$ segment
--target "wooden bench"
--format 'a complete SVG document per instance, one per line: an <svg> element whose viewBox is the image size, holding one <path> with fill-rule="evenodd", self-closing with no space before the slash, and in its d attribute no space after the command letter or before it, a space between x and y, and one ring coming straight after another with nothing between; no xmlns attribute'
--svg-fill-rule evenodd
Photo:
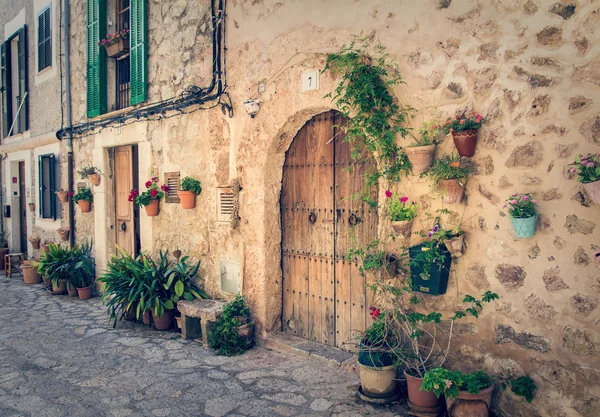
<svg viewBox="0 0 600 417"><path fill-rule="evenodd" d="M221 316L223 307L225 303L217 300L201 299L189 301L185 300L178 301L177 305L178 309L181 313L181 324L182 338L187 340L197 338L201 336L204 345L208 347L208 335L211 327Z"/></svg>

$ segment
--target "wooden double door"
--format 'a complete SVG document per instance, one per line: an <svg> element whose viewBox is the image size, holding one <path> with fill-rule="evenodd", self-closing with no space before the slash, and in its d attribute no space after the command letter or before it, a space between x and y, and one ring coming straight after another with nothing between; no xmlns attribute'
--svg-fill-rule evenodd
<svg viewBox="0 0 600 417"><path fill-rule="evenodd" d="M282 319L284 331L316 342L344 348L344 342L357 337L370 323L369 311L371 297L366 288L365 278L361 275L356 260L347 260L347 254L352 248L363 247L377 237L377 209L355 197L366 190L364 173L373 168L372 158L352 159L351 146L346 140L342 127L345 121L339 113L331 111L314 117L303 126L294 139L286 154L281 197L283 296L283 308ZM368 191L372 200L377 198L377 191L373 189Z"/></svg>

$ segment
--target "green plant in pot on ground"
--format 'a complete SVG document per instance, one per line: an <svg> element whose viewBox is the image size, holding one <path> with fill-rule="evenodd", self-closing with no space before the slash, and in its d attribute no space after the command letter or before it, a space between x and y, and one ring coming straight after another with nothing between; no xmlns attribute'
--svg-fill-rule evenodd
<svg viewBox="0 0 600 417"><path fill-rule="evenodd" d="M417 203L413 201L409 203L409 198L405 196L400 197L394 196L390 190L386 190L385 194L387 198L388 206L388 212L390 216L392 229L398 234L407 239L411 237L413 221L417 214Z"/></svg>
<svg viewBox="0 0 600 417"><path fill-rule="evenodd" d="M466 164L461 161L460 156L452 155L445 155L434 161L432 168L427 172L434 186L439 187L443 196L444 202L451 204L460 202L462 199L467 178L470 172L470 168Z"/></svg>
<svg viewBox="0 0 600 417"><path fill-rule="evenodd" d="M82 288L89 287L93 281L95 274L94 260L91 256L92 245L91 240L80 245L76 245L72 248L55 244L49 244L47 253L41 253L40 260L35 263L36 268L41 274L45 276L46 280L52 282L53 290L57 293L63 293L66 289L67 284L75 288Z"/></svg>
<svg viewBox="0 0 600 417"><path fill-rule="evenodd" d="M84 187L78 189L77 193L73 194L72 199L74 203L78 204L80 208L83 213L90 212L91 210L91 206L93 199L93 194L90 188Z"/></svg>
<svg viewBox="0 0 600 417"><path fill-rule="evenodd" d="M191 209L195 207L196 200L196 196L200 194L202 190L201 184L198 180L188 176L185 176L181 182L180 188L177 192L179 198L183 209Z"/></svg>
<svg viewBox="0 0 600 417"><path fill-rule="evenodd" d="M537 212L537 200L533 199L530 193L523 194L515 193L505 202L503 208L507 209L513 227L517 238L526 238L531 237L535 234L538 215Z"/></svg>
<svg viewBox="0 0 600 417"><path fill-rule="evenodd" d="M412 172L414 175L421 174L429 170L433 161L433 156L440 137L443 132L443 126L435 121L427 121L422 124L417 136L412 135L414 142L406 147L405 151L412 166Z"/></svg>
<svg viewBox="0 0 600 417"><path fill-rule="evenodd" d="M244 299L241 295L237 295L234 299L223 306L223 313L217 322L211 327L209 335L209 347L214 350L220 355L231 356L241 354L252 346L254 342L253 338L254 326L251 317L251 312Z"/></svg>

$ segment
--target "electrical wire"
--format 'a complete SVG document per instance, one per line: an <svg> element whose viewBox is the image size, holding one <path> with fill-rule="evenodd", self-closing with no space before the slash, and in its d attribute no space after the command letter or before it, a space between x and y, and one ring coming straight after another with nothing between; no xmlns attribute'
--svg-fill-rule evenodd
<svg viewBox="0 0 600 417"><path fill-rule="evenodd" d="M60 140L70 133L78 138L82 138L100 133L105 128L121 126L127 126L140 121L154 121L167 119L177 116L193 113L200 110L206 110L221 106L221 110L230 117L233 117L233 107L231 99L227 91L226 73L224 69L226 47L225 42L225 25L224 0L219 0L216 7L217 0L211 0L212 38L212 76L210 85L206 87L191 86L187 88L178 96L152 103L125 113L75 125L68 129L61 128L56 134ZM207 106L203 106L210 102L214 102Z"/></svg>

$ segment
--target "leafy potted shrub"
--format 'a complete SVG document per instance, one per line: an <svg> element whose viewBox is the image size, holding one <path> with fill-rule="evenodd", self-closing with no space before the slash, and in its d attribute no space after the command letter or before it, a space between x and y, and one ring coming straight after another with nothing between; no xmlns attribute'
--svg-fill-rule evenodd
<svg viewBox="0 0 600 417"><path fill-rule="evenodd" d="M158 177L154 177L145 183L146 191L141 192L137 189L131 190L128 201L136 203L145 208L146 214L150 217L157 216L159 212L159 203L160 201L168 190L168 186L164 185L158 186Z"/></svg>
<svg viewBox="0 0 600 417"><path fill-rule="evenodd" d="M67 291L67 283L70 277L69 268L70 267L68 250L56 244L48 243L47 246L47 252L42 252L40 259L36 264L38 270L42 275L46 277L46 281L52 283L52 294L56 295L65 294Z"/></svg>
<svg viewBox="0 0 600 417"><path fill-rule="evenodd" d="M67 203L69 199L70 196L72 196L72 193L68 191L61 190L55 192L57 196L58 196L61 203Z"/></svg>
<svg viewBox="0 0 600 417"><path fill-rule="evenodd" d="M411 237L413 221L417 214L417 202L408 203L408 196L398 197L394 197L390 190L386 190L385 194L388 199L388 210L391 220L391 224L393 231L407 239Z"/></svg>
<svg viewBox="0 0 600 417"><path fill-rule="evenodd" d="M101 170L94 166L85 166L80 170L78 170L78 175L79 173L81 179L89 179L91 184L95 186L100 185L101 181L101 174L102 174Z"/></svg>
<svg viewBox="0 0 600 417"><path fill-rule="evenodd" d="M40 237L36 234L31 234L28 239L31 244L33 249L36 250L40 248Z"/></svg>
<svg viewBox="0 0 600 417"><path fill-rule="evenodd" d="M419 130L419 137L414 137L414 143L405 148L406 155L411 163L413 175L420 174L426 172L431 166L438 138L443 131L443 126L435 122L431 121L429 122L424 122Z"/></svg>
<svg viewBox="0 0 600 417"><path fill-rule="evenodd" d="M188 176L186 176L181 182L180 188L177 192L179 198L183 209L194 209L196 202L196 196L200 194L202 190L200 181Z"/></svg>
<svg viewBox="0 0 600 417"><path fill-rule="evenodd" d="M537 201L528 193L524 194L514 193L505 203L503 207L508 209L508 213L511 219L511 222L517 238L526 238L531 237L535 234L538 215L536 211L536 207Z"/></svg>
<svg viewBox="0 0 600 417"><path fill-rule="evenodd" d="M445 155L434 162L433 166L428 173L434 184L440 187L443 197L445 203L451 204L460 202L464 194L464 188L470 169L460 162L460 157L452 155Z"/></svg>
<svg viewBox="0 0 600 417"><path fill-rule="evenodd" d="M485 372L480 370L475 372L466 374L460 371L454 371L439 367L428 370L424 375L421 389L425 391L433 392L439 399L441 395L445 396L447 410L449 415L455 417L467 417L488 415L491 401L491 398L494 387L489 376Z"/></svg>
<svg viewBox="0 0 600 417"><path fill-rule="evenodd" d="M5 268L5 255L9 253L8 242L9 233L5 231L1 231L3 232L0 232L0 270L4 270Z"/></svg>
<svg viewBox="0 0 600 417"><path fill-rule="evenodd" d="M106 37L98 42L98 46L104 46L109 57L116 58L128 54L130 49L129 44L129 29L124 29L117 32L111 33L106 35Z"/></svg>
<svg viewBox="0 0 600 417"><path fill-rule="evenodd" d="M42 282L41 276L38 272L36 265L32 261L24 260L21 266L21 270L23 278L25 284L37 284Z"/></svg>
<svg viewBox="0 0 600 417"><path fill-rule="evenodd" d="M73 201L78 204L80 208L82 213L86 213L91 211L91 206L93 199L93 195L91 189L86 187L83 187L78 189L77 193L73 195Z"/></svg>
<svg viewBox="0 0 600 417"><path fill-rule="evenodd" d="M577 181L583 184L584 189L594 203L600 204L600 153L593 154L589 153L586 155L578 155L575 161L571 164L570 173L578 173Z"/></svg>
<svg viewBox="0 0 600 417"><path fill-rule="evenodd" d="M254 324L251 318L250 310L246 304L243 296L237 295L234 299L223 306L223 313L217 322L212 326L209 336L209 347L214 350L220 355L232 356L240 354L254 345Z"/></svg>
<svg viewBox="0 0 600 417"><path fill-rule="evenodd" d="M474 156L477 140L478 131L485 119L475 111L469 113L471 114L456 116L455 120L448 119L444 126L445 133L451 133L458 152L461 157L470 157Z"/></svg>
<svg viewBox="0 0 600 417"><path fill-rule="evenodd" d="M71 247L49 244L47 253L42 253L40 260L36 262L36 268L47 280L52 283L53 294L63 294L67 291L71 297L78 297L78 292L77 288L88 283L91 285L94 275L94 262L91 256L92 241ZM85 296L85 289L82 295Z"/></svg>

